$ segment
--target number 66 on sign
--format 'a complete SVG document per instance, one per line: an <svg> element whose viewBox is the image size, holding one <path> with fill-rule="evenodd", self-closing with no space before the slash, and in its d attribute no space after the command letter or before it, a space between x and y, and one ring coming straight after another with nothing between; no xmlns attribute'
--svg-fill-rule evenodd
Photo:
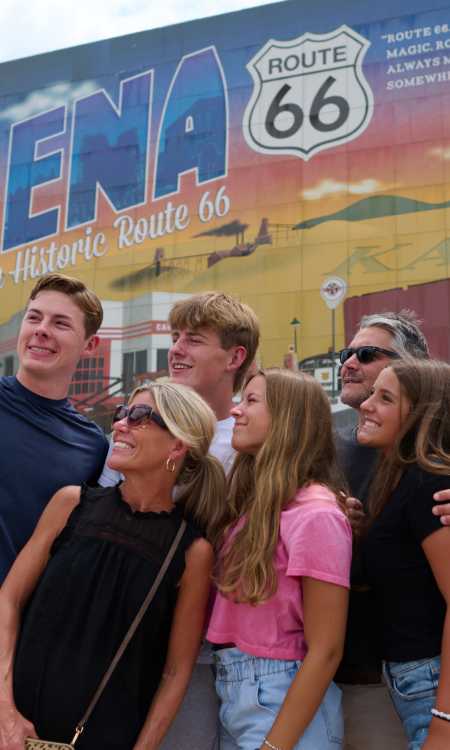
<svg viewBox="0 0 450 750"><path fill-rule="evenodd" d="M288 42L268 41L247 65L254 82L253 93L244 115L243 134L249 146L260 153L278 152L295 155L307 160L320 151L355 139L367 128L373 113L373 94L362 70L362 60L371 43L345 24L329 34L308 33Z"/></svg>

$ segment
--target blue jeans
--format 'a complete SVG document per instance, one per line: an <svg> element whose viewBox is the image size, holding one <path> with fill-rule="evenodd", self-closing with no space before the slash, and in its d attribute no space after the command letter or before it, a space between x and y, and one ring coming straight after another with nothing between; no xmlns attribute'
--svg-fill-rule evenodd
<svg viewBox="0 0 450 750"><path fill-rule="evenodd" d="M301 665L301 661L260 658L248 655L236 648L225 648L215 653L217 671L216 678L216 688L221 704L219 712L220 722L220 750L258 750L269 732L289 688ZM296 745L294 750L340 750L343 742L343 718L341 704L341 691L335 684L331 683L320 706L311 722Z"/></svg>
<svg viewBox="0 0 450 750"><path fill-rule="evenodd" d="M408 741L408 750L420 750L426 739L430 722L432 718L431 708L435 706L436 692L440 675L440 656L408 662L383 662L383 673L395 708L402 722Z"/></svg>

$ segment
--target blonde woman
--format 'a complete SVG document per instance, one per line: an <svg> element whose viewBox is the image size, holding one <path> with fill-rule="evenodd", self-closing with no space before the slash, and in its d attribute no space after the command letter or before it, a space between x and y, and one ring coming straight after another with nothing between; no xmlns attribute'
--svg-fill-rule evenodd
<svg viewBox="0 0 450 750"><path fill-rule="evenodd" d="M153 600L77 742L77 750L104 748L111 750L156 750L176 712L188 683L202 635L213 559L212 545L203 536L202 529L212 538L223 507L225 478L220 464L207 453L216 426L213 414L202 398L185 386L168 384L139 388L132 394L129 405L116 408L110 466L124 474L124 482L112 488L65 487L49 503L29 543L23 549L0 591L0 750L23 750L24 736L39 736L46 740L69 742L75 728L153 582L185 516L188 521L181 543ZM178 503L172 499L177 484Z"/></svg>
<svg viewBox="0 0 450 750"><path fill-rule="evenodd" d="M331 682L342 655L346 620L351 552L351 530L341 507L341 484L336 467L329 403L320 385L310 377L283 370L270 370L258 373L247 382L241 404L231 410L235 420L232 444L238 454L230 479L230 516L223 530L217 578L218 590L206 638L215 644L218 695L220 699L221 750L334 750L342 744L343 729L340 690Z"/></svg>
<svg viewBox="0 0 450 750"><path fill-rule="evenodd" d="M361 543L367 578L374 596L384 676L407 737L409 750L447 750L450 746L450 571L450 529L443 527L438 517L432 514L434 492L448 488L450 472L450 367L446 362L407 360L394 363L379 374L374 384L372 395L361 405L361 421L358 430L358 442L380 449L381 459L370 495L368 527Z"/></svg>

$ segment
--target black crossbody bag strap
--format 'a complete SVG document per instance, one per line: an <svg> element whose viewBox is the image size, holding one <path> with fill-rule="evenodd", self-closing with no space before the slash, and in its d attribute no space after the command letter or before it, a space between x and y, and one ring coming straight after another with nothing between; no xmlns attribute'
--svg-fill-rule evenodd
<svg viewBox="0 0 450 750"><path fill-rule="evenodd" d="M82 718L78 723L71 744L74 745L80 735L83 731L87 722L99 700L111 676L138 627L144 615L156 593L180 543L186 528L186 521L182 520L181 524L177 533L163 562L157 576L129 628L123 640L117 650L114 656Z"/></svg>

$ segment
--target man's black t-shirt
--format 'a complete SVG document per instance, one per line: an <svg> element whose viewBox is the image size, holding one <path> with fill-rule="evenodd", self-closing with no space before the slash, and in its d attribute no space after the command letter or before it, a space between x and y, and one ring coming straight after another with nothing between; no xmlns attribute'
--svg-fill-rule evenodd
<svg viewBox="0 0 450 750"><path fill-rule="evenodd" d="M377 633L373 600L362 568L359 547L354 545L351 573L351 586L346 636L343 659L335 679L344 683L378 683L381 679L381 665L377 645ZM352 425L336 433L335 440L338 462L349 486L351 495L357 498L366 506L371 482L374 477L379 455L377 449L359 445L356 436L356 427Z"/></svg>
<svg viewBox="0 0 450 750"><path fill-rule="evenodd" d="M362 550L368 582L373 592L382 658L391 661L407 661L437 656L441 650L441 643L446 607L421 544L426 537L442 528L439 518L432 514L433 492L449 488L449 476L431 474L414 465L405 471L399 483L380 514L369 528Z"/></svg>
<svg viewBox="0 0 450 750"><path fill-rule="evenodd" d="M338 462L349 486L350 492L352 496L358 499L365 505L367 501L370 486L374 476L378 459L378 451L374 448L358 444L357 439L357 427L352 425L335 433L335 440Z"/></svg>

